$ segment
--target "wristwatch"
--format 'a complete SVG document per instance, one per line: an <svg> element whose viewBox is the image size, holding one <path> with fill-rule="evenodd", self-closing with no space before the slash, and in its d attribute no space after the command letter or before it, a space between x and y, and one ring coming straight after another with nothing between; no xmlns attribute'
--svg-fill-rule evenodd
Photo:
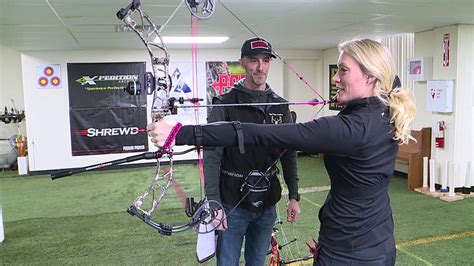
<svg viewBox="0 0 474 266"><path fill-rule="evenodd" d="M295 195L293 195L289 198L292 199L293 199L297 201L298 203L300 200L300 194L299 193Z"/></svg>

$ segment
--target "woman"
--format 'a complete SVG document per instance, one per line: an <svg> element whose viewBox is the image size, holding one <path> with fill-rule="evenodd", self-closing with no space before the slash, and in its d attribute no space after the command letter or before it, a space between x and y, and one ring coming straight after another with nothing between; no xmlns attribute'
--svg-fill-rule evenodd
<svg viewBox="0 0 474 266"><path fill-rule="evenodd" d="M268 125L241 124L241 133L231 124L211 124L203 126L184 126L177 135L176 145L189 144L193 146L196 142L195 132L202 132L197 141L204 146L239 146L239 139L243 139L243 145L275 146L312 153L325 153L324 162L331 180L331 189L323 206L319 212L320 225L318 255L313 265L394 265L396 254L393 232L393 222L388 193L389 180L393 173L398 144L408 142L411 137L409 126L415 116L415 105L407 91L392 86L396 77L394 63L387 49L378 42L366 39L343 42L339 46L338 72L332 78L338 89L337 102L345 107L338 115L323 117L309 122L296 124ZM148 125L149 134L156 146L161 146L173 127L161 121Z"/></svg>

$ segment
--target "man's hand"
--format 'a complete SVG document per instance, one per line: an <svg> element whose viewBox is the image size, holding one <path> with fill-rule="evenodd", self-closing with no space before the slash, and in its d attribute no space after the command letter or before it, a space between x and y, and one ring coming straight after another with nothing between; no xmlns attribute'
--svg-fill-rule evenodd
<svg viewBox="0 0 474 266"><path fill-rule="evenodd" d="M173 125L171 125L162 120L158 120L160 121L154 122L152 123L147 126L147 131L151 141L156 147L161 148L169 135L173 127Z"/></svg>
<svg viewBox="0 0 474 266"><path fill-rule="evenodd" d="M287 204L287 221L290 222L295 222L298 218L301 212L298 201L297 201L294 199L290 199Z"/></svg>
<svg viewBox="0 0 474 266"><path fill-rule="evenodd" d="M215 218L211 221L212 224L216 229L217 230L225 231L227 228L227 218L225 213L223 209L219 209L215 211L217 212L217 213Z"/></svg>

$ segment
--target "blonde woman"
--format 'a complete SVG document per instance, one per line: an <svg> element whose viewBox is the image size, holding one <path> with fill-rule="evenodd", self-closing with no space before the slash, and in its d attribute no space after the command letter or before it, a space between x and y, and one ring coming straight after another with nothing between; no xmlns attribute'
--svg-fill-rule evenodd
<svg viewBox="0 0 474 266"><path fill-rule="evenodd" d="M381 43L368 39L358 39L340 43L339 48L338 71L332 78L338 89L337 102L345 106L338 115L322 117L306 123L274 125L259 125L242 123L240 133L233 124L210 124L202 126L183 126L175 139L177 145L194 145L196 141L195 132L203 132L197 141L204 146L223 146L252 145L283 148L313 153L325 153L324 162L331 181L331 189L323 206L319 212L320 227L318 253L313 265L394 265L396 256L395 243L393 233L393 222L388 191L389 182L393 172L399 144L407 142L410 138L410 126L415 114L415 105L409 93L404 89L394 86L396 77L394 63L387 49ZM160 148L173 126L161 121L149 124L148 129L152 141Z"/></svg>

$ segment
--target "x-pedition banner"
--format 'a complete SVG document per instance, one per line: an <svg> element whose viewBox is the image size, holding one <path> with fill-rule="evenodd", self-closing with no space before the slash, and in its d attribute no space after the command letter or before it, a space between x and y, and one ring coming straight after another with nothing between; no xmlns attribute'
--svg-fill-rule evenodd
<svg viewBox="0 0 474 266"><path fill-rule="evenodd" d="M124 63L67 63L69 91L71 146L73 156L135 152L148 151L148 141L146 131L147 118L146 103L146 93L136 96L128 95L124 90L128 83L139 81L142 85L145 71L145 62L128 62Z"/></svg>

